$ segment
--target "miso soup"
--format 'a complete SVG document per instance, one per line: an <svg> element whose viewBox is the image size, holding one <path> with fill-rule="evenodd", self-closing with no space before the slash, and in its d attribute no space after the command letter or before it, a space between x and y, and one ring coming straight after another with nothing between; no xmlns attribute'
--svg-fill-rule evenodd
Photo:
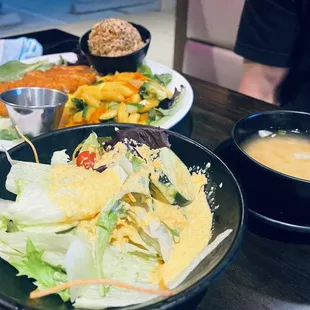
<svg viewBox="0 0 310 310"><path fill-rule="evenodd" d="M285 174L295 177L307 180L310 180L310 136L298 133L281 131L274 132L261 131L253 136L242 144L242 148L246 153L258 162L270 168Z"/></svg>

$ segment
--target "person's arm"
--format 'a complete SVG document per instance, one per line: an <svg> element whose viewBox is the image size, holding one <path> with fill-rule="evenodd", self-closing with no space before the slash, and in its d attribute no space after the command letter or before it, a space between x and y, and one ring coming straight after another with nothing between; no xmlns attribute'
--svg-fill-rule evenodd
<svg viewBox="0 0 310 310"><path fill-rule="evenodd" d="M277 103L276 98L276 92L277 88L285 78L292 64L292 55L294 51L297 38L300 30L299 9L297 1L287 0L246 0L243 11L239 27L238 35L235 47L235 52L245 58L242 78L239 90L241 93L272 103Z"/></svg>
<svg viewBox="0 0 310 310"><path fill-rule="evenodd" d="M284 79L288 71L288 68L282 68L269 66L245 60L243 66L243 74L242 79L240 83L239 92L246 95L274 104L278 104L276 96L276 91L278 87Z"/></svg>

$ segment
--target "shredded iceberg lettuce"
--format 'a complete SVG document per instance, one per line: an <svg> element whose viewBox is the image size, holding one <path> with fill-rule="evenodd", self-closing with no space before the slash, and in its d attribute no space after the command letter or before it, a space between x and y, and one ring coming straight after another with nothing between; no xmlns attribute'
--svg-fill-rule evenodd
<svg viewBox="0 0 310 310"><path fill-rule="evenodd" d="M194 268L221 242L230 234L231 230L225 232L208 245L209 237L207 230L212 224L212 216L205 198L182 208L174 204L157 202L151 187L151 176L159 171L163 161L157 156L158 148L169 147L169 140L162 142L154 132L146 138L154 147L143 144L141 148L137 144L129 145L126 132L122 131L119 143L124 143L122 148L113 147L104 151L99 139L93 131L82 144L80 152L86 151L95 152L99 164L106 167L100 171L74 166L65 150L54 152L50 165L31 163L20 161L10 161L12 165L6 181L6 189L17 196L16 201L8 201L0 199L0 257L18 270L18 275L33 279L39 290L47 290L46 295L56 292L65 302L70 300L76 308L101 309L112 307L123 307L148 301L161 295L163 291L169 292L183 281ZM197 237L198 249L189 259L184 256L183 265L178 266L180 253L184 253L192 245L191 240L195 227L198 232L203 231L204 235ZM177 108L177 103L169 110L156 109L163 117L168 116L171 110ZM191 175L184 186L192 186L194 182ZM195 180L200 189L205 178ZM164 278L170 269L175 270L171 277Z"/></svg>
<svg viewBox="0 0 310 310"><path fill-rule="evenodd" d="M64 164L68 164L70 162L70 158L69 155L66 154L66 150L62 150L60 151L55 151L51 159L51 165L54 166L52 165Z"/></svg>

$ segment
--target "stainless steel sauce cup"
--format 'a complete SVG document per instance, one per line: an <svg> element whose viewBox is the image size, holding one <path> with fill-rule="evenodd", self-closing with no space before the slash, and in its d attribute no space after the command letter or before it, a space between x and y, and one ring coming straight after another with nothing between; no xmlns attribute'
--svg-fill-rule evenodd
<svg viewBox="0 0 310 310"><path fill-rule="evenodd" d="M50 132L58 128L63 112L64 106L68 99L68 96L64 93L57 90L37 87L25 87L21 88L17 88L3 92L0 96L0 100L5 104L10 118L15 126L16 124L20 130L25 134L31 137L33 137Z"/></svg>

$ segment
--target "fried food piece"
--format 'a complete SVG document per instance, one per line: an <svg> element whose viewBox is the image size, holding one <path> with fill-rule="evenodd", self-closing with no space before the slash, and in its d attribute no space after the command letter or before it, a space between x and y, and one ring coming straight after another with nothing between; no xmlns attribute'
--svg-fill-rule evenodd
<svg viewBox="0 0 310 310"><path fill-rule="evenodd" d="M0 93L14 88L23 87L42 87L59 90L68 93L72 93L76 91L79 86L84 85L90 85L96 82L96 72L86 66L55 66L50 69L46 71L34 71L26 73L24 77L21 80L0 83ZM7 112L4 104L0 101L0 116L7 116Z"/></svg>

